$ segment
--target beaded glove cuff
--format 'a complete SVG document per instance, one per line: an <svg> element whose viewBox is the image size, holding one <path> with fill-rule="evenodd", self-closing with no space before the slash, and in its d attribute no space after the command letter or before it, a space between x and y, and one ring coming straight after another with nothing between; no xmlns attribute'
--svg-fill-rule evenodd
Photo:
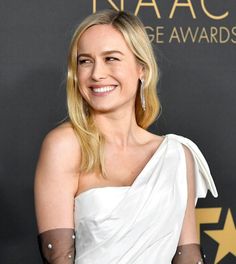
<svg viewBox="0 0 236 264"><path fill-rule="evenodd" d="M172 261L172 264L206 264L205 260L206 256L203 253L199 244L188 244L184 245L178 246L176 252Z"/></svg>
<svg viewBox="0 0 236 264"><path fill-rule="evenodd" d="M75 236L74 229L68 228L59 228L55 229L52 229L38 234L37 238L41 256L44 264L73 264L74 262L75 248Z"/></svg>

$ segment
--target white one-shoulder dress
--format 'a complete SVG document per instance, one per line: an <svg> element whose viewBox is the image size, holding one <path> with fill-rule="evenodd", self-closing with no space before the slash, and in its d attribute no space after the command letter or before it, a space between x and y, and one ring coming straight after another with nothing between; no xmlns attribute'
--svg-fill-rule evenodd
<svg viewBox="0 0 236 264"><path fill-rule="evenodd" d="M76 253L75 264L170 264L177 248L187 202L187 185L185 151L182 144L186 145L190 150L194 158L196 193L195 204L199 197L205 197L209 188L214 197L218 196L216 188L210 172L209 167L203 155L195 143L186 137L174 134L167 134L161 144L135 180L131 186L115 187L101 187L89 189L75 197L74 217L76 237Z"/></svg>

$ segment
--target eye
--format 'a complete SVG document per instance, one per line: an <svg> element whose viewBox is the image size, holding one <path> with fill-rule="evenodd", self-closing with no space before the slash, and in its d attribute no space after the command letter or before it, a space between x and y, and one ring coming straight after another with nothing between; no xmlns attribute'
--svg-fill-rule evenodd
<svg viewBox="0 0 236 264"><path fill-rule="evenodd" d="M79 65L85 64L89 64L91 61L88 59L79 59L78 62Z"/></svg>
<svg viewBox="0 0 236 264"><path fill-rule="evenodd" d="M119 61L119 59L115 57L106 57L105 60L108 61Z"/></svg>

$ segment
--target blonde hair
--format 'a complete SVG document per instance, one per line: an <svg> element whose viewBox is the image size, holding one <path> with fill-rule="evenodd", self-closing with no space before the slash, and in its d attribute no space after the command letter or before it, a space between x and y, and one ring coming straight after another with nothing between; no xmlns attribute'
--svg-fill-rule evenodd
<svg viewBox="0 0 236 264"><path fill-rule="evenodd" d="M146 102L146 110L143 111L138 91L137 92L135 107L135 112L137 124L146 130L156 118L160 109L160 103L157 96L156 87L159 75L158 73L158 69L152 47L142 22L135 16L123 11L107 10L103 10L89 16L79 25L74 34L71 41L68 57L67 95L67 103L69 119L80 143L81 149L81 172L92 172L96 171L105 176L104 159L104 137L98 130L93 121L92 115L88 111L88 107L81 95L78 87L77 74L77 44L82 34L90 27L95 25L104 24L112 25L116 29L122 34L127 44L135 56L137 60L144 68L145 75L144 94Z"/></svg>

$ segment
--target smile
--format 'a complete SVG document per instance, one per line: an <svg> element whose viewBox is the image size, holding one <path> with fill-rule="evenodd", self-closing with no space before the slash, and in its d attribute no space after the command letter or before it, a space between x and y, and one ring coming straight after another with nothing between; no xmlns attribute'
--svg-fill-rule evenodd
<svg viewBox="0 0 236 264"><path fill-rule="evenodd" d="M95 93L104 93L109 92L115 89L116 87L116 85L111 85L113 86L105 86L97 88L92 88L92 91Z"/></svg>

